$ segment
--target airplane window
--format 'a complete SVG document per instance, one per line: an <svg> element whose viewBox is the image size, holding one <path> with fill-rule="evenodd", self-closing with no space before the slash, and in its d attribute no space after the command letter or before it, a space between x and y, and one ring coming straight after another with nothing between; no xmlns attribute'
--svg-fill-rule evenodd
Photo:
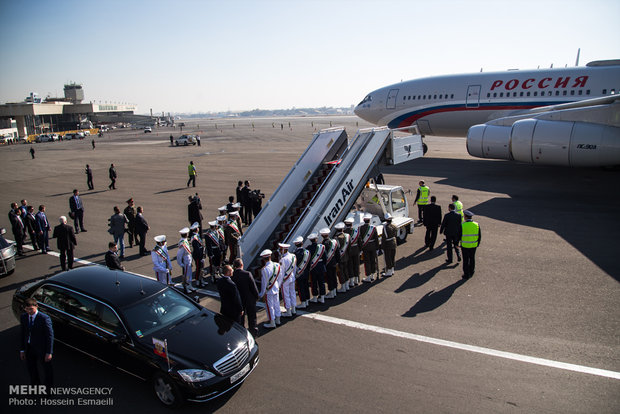
<svg viewBox="0 0 620 414"><path fill-rule="evenodd" d="M615 94L615 89L612 89L611 92L612 95Z"/></svg>
<svg viewBox="0 0 620 414"><path fill-rule="evenodd" d="M433 99L437 99L437 95L435 94L433 97Z"/></svg>
<svg viewBox="0 0 620 414"><path fill-rule="evenodd" d="M501 92L500 95L500 97L503 97L503 92Z"/></svg>
<svg viewBox="0 0 620 414"><path fill-rule="evenodd" d="M497 97L497 93L494 93L493 96L494 98Z"/></svg>
<svg viewBox="0 0 620 414"><path fill-rule="evenodd" d="M567 91L565 89L563 92L564 97L565 96L567 95Z"/></svg>
<svg viewBox="0 0 620 414"><path fill-rule="evenodd" d="M526 95L527 96L529 97L530 96L530 92L527 92Z"/></svg>
<svg viewBox="0 0 620 414"><path fill-rule="evenodd" d="M423 95L423 99L426 100L426 95Z"/></svg>
<svg viewBox="0 0 620 414"><path fill-rule="evenodd" d="M520 97L523 97L524 96L524 92L520 92Z"/></svg>
<svg viewBox="0 0 620 414"><path fill-rule="evenodd" d="M454 94L451 94L451 99L455 98L454 97Z"/></svg>
<svg viewBox="0 0 620 414"><path fill-rule="evenodd" d="M536 90L533 94L534 96L538 96L537 92Z"/></svg>
<svg viewBox="0 0 620 414"><path fill-rule="evenodd" d="M602 94L605 95L607 94L607 89L603 89Z"/></svg>
<svg viewBox="0 0 620 414"><path fill-rule="evenodd" d="M517 96L517 92L514 92L513 95L513 97L516 97Z"/></svg>
<svg viewBox="0 0 620 414"><path fill-rule="evenodd" d="M440 99L442 99L443 94L442 96L440 93L439 98Z"/></svg>
<svg viewBox="0 0 620 414"><path fill-rule="evenodd" d="M590 95L590 90L587 90L586 93L586 95Z"/></svg>
<svg viewBox="0 0 620 414"><path fill-rule="evenodd" d="M487 93L487 98L490 98L490 93Z"/></svg>
<svg viewBox="0 0 620 414"><path fill-rule="evenodd" d="M555 95L558 96L559 96L559 93L561 92L557 91L556 91Z"/></svg>
<svg viewBox="0 0 620 414"><path fill-rule="evenodd" d="M583 91L581 90L579 90L578 93L578 95L582 95Z"/></svg>
<svg viewBox="0 0 620 414"><path fill-rule="evenodd" d="M572 89L570 94L573 95L575 94L575 91L573 90Z"/></svg>
<svg viewBox="0 0 620 414"><path fill-rule="evenodd" d="M419 96L418 94L418 100L422 99L421 98L420 94Z"/></svg>

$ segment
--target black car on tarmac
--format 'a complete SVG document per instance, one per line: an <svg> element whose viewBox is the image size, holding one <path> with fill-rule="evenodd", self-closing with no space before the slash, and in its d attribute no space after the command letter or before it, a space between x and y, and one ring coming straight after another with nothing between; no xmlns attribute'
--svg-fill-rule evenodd
<svg viewBox="0 0 620 414"><path fill-rule="evenodd" d="M40 310L52 318L56 341L135 376L152 382L156 396L165 406L179 406L186 400L199 402L211 400L240 385L259 363L258 346L250 333L242 326L219 314L206 309L177 290L150 278L95 265L75 269L24 285L15 292L12 304L13 314L19 319L25 299L32 297L38 301Z"/></svg>

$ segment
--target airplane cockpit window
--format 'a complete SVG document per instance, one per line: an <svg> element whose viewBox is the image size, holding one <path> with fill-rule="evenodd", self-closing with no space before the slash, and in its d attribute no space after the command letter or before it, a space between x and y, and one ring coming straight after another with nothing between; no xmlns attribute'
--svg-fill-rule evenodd
<svg viewBox="0 0 620 414"><path fill-rule="evenodd" d="M372 98L371 95L367 95L358 105L361 105L366 103L371 102Z"/></svg>

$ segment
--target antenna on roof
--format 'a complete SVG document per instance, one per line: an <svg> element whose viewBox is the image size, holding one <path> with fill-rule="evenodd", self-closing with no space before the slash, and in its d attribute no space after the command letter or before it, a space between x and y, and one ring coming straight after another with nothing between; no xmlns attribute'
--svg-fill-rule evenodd
<svg viewBox="0 0 620 414"><path fill-rule="evenodd" d="M120 283L118 279L118 273L117 271L113 272L115 273L116 281L115 280L115 285L118 286L120 285Z"/></svg>
<svg viewBox="0 0 620 414"><path fill-rule="evenodd" d="M141 295L145 295L145 291L143 289L142 284L142 280L140 280L140 293Z"/></svg>
<svg viewBox="0 0 620 414"><path fill-rule="evenodd" d="M575 66L579 66L580 52L580 48L578 48L578 50L576 60Z"/></svg>

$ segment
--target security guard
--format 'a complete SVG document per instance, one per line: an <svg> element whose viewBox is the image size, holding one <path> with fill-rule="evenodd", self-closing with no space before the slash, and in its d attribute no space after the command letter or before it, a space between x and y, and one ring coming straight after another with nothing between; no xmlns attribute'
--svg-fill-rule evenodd
<svg viewBox="0 0 620 414"><path fill-rule="evenodd" d="M296 257L297 268L296 269L296 279L298 292L301 304L296 307L302 309L308 307L308 301L310 298L309 283L308 285L310 268L310 254L308 250L303 247L304 238L300 236L294 239L295 249L294 253Z"/></svg>
<svg viewBox="0 0 620 414"><path fill-rule="evenodd" d="M296 265L297 263L295 255L289 252L290 244L278 243L278 245L280 252L280 258L279 263L282 270L281 294L283 303L286 311L282 316L286 317L290 317L296 313L296 298L295 285Z"/></svg>
<svg viewBox="0 0 620 414"><path fill-rule="evenodd" d="M383 227L382 240L382 248L384 252L384 256L386 267L385 277L388 277L394 275L394 268L395 258L397 243L396 238L398 230L394 224L392 224L392 216L387 212L385 216L386 221Z"/></svg>
<svg viewBox="0 0 620 414"><path fill-rule="evenodd" d="M192 233L190 238L191 242L192 252L192 256L193 260L196 264L196 269L195 273L197 282L199 287L204 287L202 274L202 270L204 266L204 256L205 252L204 243L200 235L200 225L198 222L194 222L190 228Z"/></svg>
<svg viewBox="0 0 620 414"><path fill-rule="evenodd" d="M476 248L480 245L481 239L481 233L479 224L472 220L474 214L468 210L464 211L465 220L462 225L461 247L463 259L463 269L464 273L462 277L464 279L468 279L472 277L475 271L475 258Z"/></svg>
<svg viewBox="0 0 620 414"><path fill-rule="evenodd" d="M154 238L156 245L151 252L151 256L153 263L153 270L155 271L157 280L162 283L167 284L171 284L170 274L172 267L168 251L166 245L166 235L159 235Z"/></svg>
<svg viewBox="0 0 620 414"><path fill-rule="evenodd" d="M338 243L338 247L340 256L340 261L338 266L340 270L340 277L341 287L336 291L339 293L343 293L350 289L351 277L349 270L349 250L351 242L351 238L350 235L344 232L345 224L341 222L335 225L336 232L335 239Z"/></svg>
<svg viewBox="0 0 620 414"><path fill-rule="evenodd" d="M453 203L455 207L455 211L461 216L462 221L464 221L463 205L462 202L459 201L459 197L456 195L452 195L452 203Z"/></svg>
<svg viewBox="0 0 620 414"><path fill-rule="evenodd" d="M414 206L417 202L418 206L419 219L417 223L422 223L424 216L424 210L426 206L429 202L430 192L430 187L426 186L424 181L420 179L419 183L419 187L417 191L416 197L414 201Z"/></svg>
<svg viewBox="0 0 620 414"><path fill-rule="evenodd" d="M177 264L182 268L182 283L184 292L189 293L194 290L192 286L192 257L190 244L188 238L189 232L189 228L185 227L179 231L181 238L178 244L177 257Z"/></svg>
<svg viewBox="0 0 620 414"><path fill-rule="evenodd" d="M370 224L372 216L370 213L366 213L363 218L364 224L359 227L360 236L359 245L363 253L366 278L362 281L369 283L374 280L375 273L377 273L377 259L378 239L376 227Z"/></svg>
<svg viewBox="0 0 620 414"><path fill-rule="evenodd" d="M350 240L348 260L348 272L350 279L349 287L357 286L360 282L360 258L359 235L359 227L353 228L354 218L348 218L344 220L345 226L344 232L350 236Z"/></svg>
<svg viewBox="0 0 620 414"><path fill-rule="evenodd" d="M317 302L324 303L325 295L325 276L326 270L324 258L325 246L317 243L318 236L315 232L308 236L308 240L312 243L307 247L310 254L310 267L312 298L308 301L315 303Z"/></svg>
<svg viewBox="0 0 620 414"><path fill-rule="evenodd" d="M267 315L269 322L262 325L267 328L275 328L277 324L280 325L280 318L281 314L279 300L279 281L281 269L280 265L271 261L272 250L266 249L260 255L263 262L263 266L261 270L261 289L259 293L259 298L264 298Z"/></svg>

